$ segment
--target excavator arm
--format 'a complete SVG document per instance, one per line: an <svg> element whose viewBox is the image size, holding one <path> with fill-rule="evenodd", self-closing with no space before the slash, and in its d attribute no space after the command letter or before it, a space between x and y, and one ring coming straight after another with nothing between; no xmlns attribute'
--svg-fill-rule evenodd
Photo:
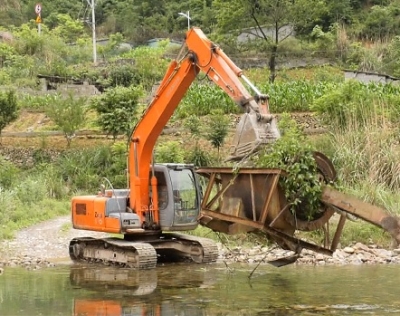
<svg viewBox="0 0 400 316"><path fill-rule="evenodd" d="M136 212L143 221L149 211L153 222L158 223L158 214L157 182L155 177L151 175L150 184L153 192L150 196L149 183L149 176L154 146L159 136L192 83L200 72L205 73L208 77L231 97L245 112L238 125L234 141L231 159L239 159L258 149L261 145L271 143L279 137L274 118L269 112L268 103L268 96L261 94L243 74L241 69L235 65L231 59L217 46L207 38L199 28L192 28L187 33L184 45L185 53L179 58L172 61L153 99L133 131L130 137L128 167L130 187L129 204L130 208ZM248 92L240 79L250 86L254 93L254 97Z"/></svg>

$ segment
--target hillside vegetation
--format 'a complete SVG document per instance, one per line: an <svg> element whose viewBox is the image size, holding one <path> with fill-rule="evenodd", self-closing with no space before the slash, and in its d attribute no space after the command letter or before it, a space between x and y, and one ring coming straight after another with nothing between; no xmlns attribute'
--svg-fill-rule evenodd
<svg viewBox="0 0 400 316"><path fill-rule="evenodd" d="M312 1L308 0L284 1L226 1L222 0L206 1L98 1L96 7L97 36L108 36L109 42L104 46L97 45L99 60L94 66L91 31L84 19L88 11L81 1L53 1L43 6L41 34L34 22L34 1L7 1L0 15L4 31L0 47L0 132L16 130L27 122L17 116L36 111L46 123L31 122L28 128L35 125L38 131L58 131L63 136L55 139L45 134L35 140L32 166L16 165L6 157L0 157L0 238L11 237L14 230L55 215L68 212L68 200L73 194L95 192L105 176L117 187L126 187L126 139L150 101L153 86L161 80L176 49L166 40L154 48L143 45L149 38L160 37L182 39L187 26L187 20L178 17L176 13L190 11L193 25L198 25L235 60L267 58L268 68L245 69L246 74L261 91L269 94L271 112L280 114L283 138L279 148L290 147L291 152L300 155L308 148L326 153L332 160L340 176L339 188L398 213L400 180L399 140L400 90L397 85L371 84L343 80L342 68L384 72L395 76L400 74L398 24L400 1ZM155 161L192 163L198 166L218 166L222 164L240 110L222 90L199 77L187 92L168 124L171 132L160 139L155 150ZM302 129L286 117L288 113L306 112L329 128L327 133L317 137L304 137ZM276 68L280 59L325 57L332 61L330 66L293 70ZM87 82L97 86L102 93L90 97L58 93L57 82ZM372 227L356 224L356 229L348 231L347 242L358 240L388 243L388 239ZM94 146L81 145L78 132L83 130L97 131L109 135L109 139L84 139ZM237 37L245 27L256 27L259 36L248 42L237 42ZM272 36L289 22L297 36ZM55 140L63 151L55 157L48 154ZM45 92L38 74L52 78ZM135 45L135 49L122 49L120 45L125 40ZM18 146L17 141L7 139L2 146ZM262 33L264 26L272 26L272 33ZM33 137L22 140L33 145Z"/></svg>
<svg viewBox="0 0 400 316"><path fill-rule="evenodd" d="M98 46L99 60L109 60L121 42L126 41L135 46L146 44L148 40L155 38L168 38L182 41L187 27L187 19L178 13L190 14L190 26L198 26L212 39L218 43L230 56L240 58L255 56L267 60L274 79L276 63L286 59L326 57L343 67L383 72L395 76L400 75L399 52L399 40L400 30L399 23L400 2L396 0L341 0L337 1L321 0L285 0L281 1L269 0L256 1L242 0L199 0L179 1L97 0L95 8L95 21L97 37L111 39L105 46ZM56 0L43 3L41 15L42 20L41 29L42 38L38 38L34 8L37 1L6 0L0 11L0 27L9 32L17 39L18 44L11 49L6 45L0 45L0 65L22 62L20 58L14 58L10 62L10 55L24 56L24 77L34 77L38 72L59 75L77 74L66 66L92 61L92 50L91 9L87 1L75 0L68 1ZM253 40L237 40L240 34ZM2 75L0 79L4 82L7 76Z"/></svg>

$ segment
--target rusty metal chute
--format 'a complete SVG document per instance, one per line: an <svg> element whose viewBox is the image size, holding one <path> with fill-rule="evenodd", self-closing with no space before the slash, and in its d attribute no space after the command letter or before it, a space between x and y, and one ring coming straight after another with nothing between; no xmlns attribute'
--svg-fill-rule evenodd
<svg viewBox="0 0 400 316"><path fill-rule="evenodd" d="M233 173L231 168L200 168L196 173L209 179L203 198L200 223L214 230L228 234L245 233L259 231L263 231L268 239L275 241L281 248L297 251L298 247L310 249L332 255L332 251L293 237L296 230L310 230L309 226L317 229L322 227L334 213L333 211L324 212L319 218L311 222L306 222L300 219L296 219L289 209L289 205L279 185L279 179L284 171L277 169L265 169L243 168Z"/></svg>

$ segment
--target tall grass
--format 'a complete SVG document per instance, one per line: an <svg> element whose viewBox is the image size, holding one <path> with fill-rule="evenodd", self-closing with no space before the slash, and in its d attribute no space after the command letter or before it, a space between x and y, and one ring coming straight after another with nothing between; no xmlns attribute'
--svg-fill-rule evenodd
<svg viewBox="0 0 400 316"><path fill-rule="evenodd" d="M68 214L69 209L68 204L65 200L61 201L55 200L50 197L46 178L39 175L31 175L20 179L16 185L11 188L6 189L0 187L0 239L12 238L15 231L22 228L59 215Z"/></svg>
<svg viewBox="0 0 400 316"><path fill-rule="evenodd" d="M327 96L320 99L318 104L319 110L329 119L331 131L330 137L331 145L330 153L335 166L339 172L343 187L348 192L368 202L382 206L392 212L399 213L400 197L398 193L400 188L400 157L399 128L396 123L400 117L397 103L392 101L398 98L398 90L391 87L364 85L349 83L339 91L331 92L332 100Z"/></svg>
<svg viewBox="0 0 400 316"><path fill-rule="evenodd" d="M340 133L336 133L332 138L336 150L335 157L335 163L341 171L343 181L351 185L356 184L361 181L366 181L376 186L383 185L390 190L398 190L400 187L400 148L398 142L398 129L392 130L386 126L376 125L371 124L360 126L350 125Z"/></svg>
<svg viewBox="0 0 400 316"><path fill-rule="evenodd" d="M19 169L10 163L0 159L0 206L0 239L11 238L16 230L56 216L69 213L69 203L71 195L80 194L95 194L103 181L103 177L107 177L115 188L126 187L126 150L122 153L117 143L113 145L67 152L60 156L54 163L39 163L33 170L25 170Z"/></svg>
<svg viewBox="0 0 400 316"><path fill-rule="evenodd" d="M209 115L213 110L221 110L224 114L233 113L239 113L240 109L222 89L215 85L211 84L206 84L196 83L191 86L175 112L175 118L185 118L192 115L199 116Z"/></svg>

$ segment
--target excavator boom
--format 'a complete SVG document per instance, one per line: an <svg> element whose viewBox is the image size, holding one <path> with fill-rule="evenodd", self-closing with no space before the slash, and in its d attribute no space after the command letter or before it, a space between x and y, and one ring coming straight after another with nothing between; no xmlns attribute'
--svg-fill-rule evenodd
<svg viewBox="0 0 400 316"><path fill-rule="evenodd" d="M243 74L241 69L237 67L221 49L208 39L199 28L193 28L187 32L185 43L178 58L171 63L150 104L130 137L129 161L130 197L130 207L137 212L142 219L152 206L157 206L156 195L150 202L149 185L149 173L154 147L160 134L190 86L200 72L204 73L217 85L230 96L245 113L239 123L232 147L230 159L239 159L257 150L261 145L268 144L276 140L280 135L275 123L274 117L269 113L268 102L268 96L261 94ZM248 92L240 78L253 89L254 96ZM153 214L157 214L156 208Z"/></svg>

